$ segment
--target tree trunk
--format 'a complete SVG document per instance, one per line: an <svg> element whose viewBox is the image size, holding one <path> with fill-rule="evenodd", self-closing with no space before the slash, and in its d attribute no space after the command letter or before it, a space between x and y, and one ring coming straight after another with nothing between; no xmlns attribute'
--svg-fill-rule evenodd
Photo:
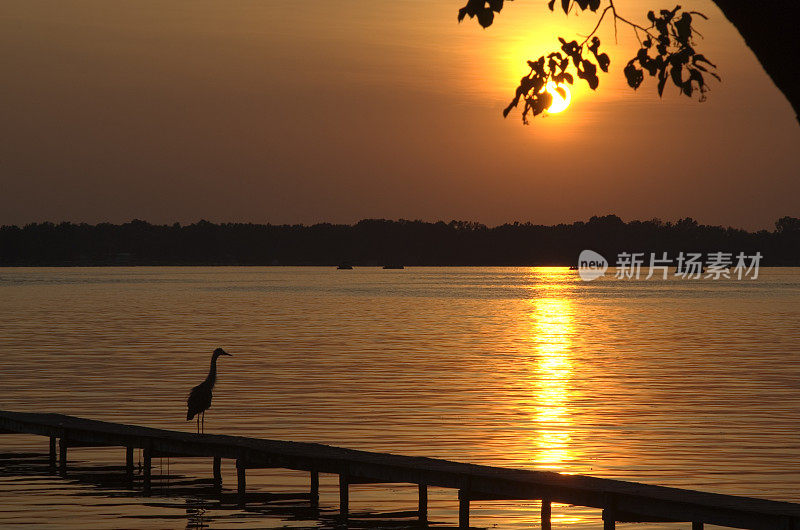
<svg viewBox="0 0 800 530"><path fill-rule="evenodd" d="M732 24L737 28L747 44L755 54L769 76L790 102L794 110L796 119L800 120L800 71L798 57L799 48L797 34L797 28L800 23L800 3L796 0L772 0L761 2L738 0L713 0Z"/></svg>

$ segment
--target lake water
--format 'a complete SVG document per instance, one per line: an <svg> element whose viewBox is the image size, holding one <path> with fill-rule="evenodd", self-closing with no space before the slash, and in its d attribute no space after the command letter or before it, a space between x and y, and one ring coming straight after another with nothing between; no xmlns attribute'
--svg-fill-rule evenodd
<svg viewBox="0 0 800 530"><path fill-rule="evenodd" d="M186 392L206 376L211 351L221 345L234 356L221 358L213 407L206 415L206 432L325 443L355 448L528 469L543 469L800 502L800 270L762 269L757 280L622 281L607 277L587 284L566 268L415 268L399 269L265 268L124 268L0 269L0 409L63 413L105 420L192 431L195 424L184 422ZM210 478L211 462L203 459L155 459L156 472L170 477L155 484L149 499L114 482L124 461L124 450L83 448L69 451L75 474L66 480L47 473L40 456L11 459L9 453L47 453L46 438L0 435L0 526L69 528L296 527L330 526L339 502L335 476L321 476L321 519L311 516L300 501L285 500L244 509L192 492L192 480ZM390 525L391 514L416 508L416 486L354 485L350 508L360 527ZM537 502L473 502L471 524L482 527L535 528L539 523ZM293 471L249 470L247 490L278 493L306 491L308 475ZM599 528L598 510L554 505L553 528ZM436 527L457 523L456 493L432 488L428 516ZM235 491L235 468L223 461L224 490ZM639 529L686 528L686 523L636 525Z"/></svg>

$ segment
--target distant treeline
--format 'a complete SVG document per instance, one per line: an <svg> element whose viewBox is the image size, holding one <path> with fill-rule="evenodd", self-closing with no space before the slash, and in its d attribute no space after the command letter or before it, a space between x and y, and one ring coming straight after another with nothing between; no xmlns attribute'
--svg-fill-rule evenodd
<svg viewBox="0 0 800 530"><path fill-rule="evenodd" d="M325 223L310 225L267 225L232 223L216 224L204 221L188 225L155 225L139 220L119 225L107 224L43 223L0 227L0 266L139 265L333 265L344 263L355 265L572 265L582 249L592 249L607 257L612 264L620 252L667 252L672 259L680 252L744 252L750 255L760 251L763 256L762 265L800 265L800 218L784 217L776 222L774 231L749 232L739 229L701 225L689 217L674 223L657 220L624 222L614 214L579 222L549 226L515 223L492 227L465 221L437 222L367 219L350 226Z"/></svg>

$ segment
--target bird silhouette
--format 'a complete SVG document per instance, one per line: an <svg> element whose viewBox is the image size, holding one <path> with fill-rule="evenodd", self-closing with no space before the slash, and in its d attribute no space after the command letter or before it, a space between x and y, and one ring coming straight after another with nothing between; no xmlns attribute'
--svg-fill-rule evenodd
<svg viewBox="0 0 800 530"><path fill-rule="evenodd" d="M217 363L218 356L232 356L221 348L217 348L212 355L210 369L208 375L205 380L190 391L187 402L188 409L186 420L188 421L197 415L197 433L204 432L204 412L210 408L212 399L212 391L216 381Z"/></svg>

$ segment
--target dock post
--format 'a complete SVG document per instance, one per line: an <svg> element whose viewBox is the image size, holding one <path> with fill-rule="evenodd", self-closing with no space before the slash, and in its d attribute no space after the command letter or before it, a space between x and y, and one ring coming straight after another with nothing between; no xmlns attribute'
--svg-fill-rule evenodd
<svg viewBox="0 0 800 530"><path fill-rule="evenodd" d="M347 520L349 516L349 483L348 476L340 473L339 478L340 509L340 516L343 520Z"/></svg>
<svg viewBox="0 0 800 530"><path fill-rule="evenodd" d="M239 499L239 504L244 505L245 504L246 486L246 469L244 461L241 459L236 459L237 477L237 491Z"/></svg>
<svg viewBox="0 0 800 530"><path fill-rule="evenodd" d="M615 519L613 514L613 510L609 509L604 509L602 513L603 525L603 530L615 530Z"/></svg>
<svg viewBox="0 0 800 530"><path fill-rule="evenodd" d="M56 438L51 436L49 439L49 465L51 469L55 469L57 464L56 463Z"/></svg>
<svg viewBox="0 0 800 530"><path fill-rule="evenodd" d="M466 491L462 490L459 490L459 528L469 528L469 510L470 504L469 497Z"/></svg>
<svg viewBox="0 0 800 530"><path fill-rule="evenodd" d="M218 492L221 491L222 486L221 465L221 457L215 456L213 459L213 486L214 490Z"/></svg>
<svg viewBox="0 0 800 530"><path fill-rule="evenodd" d="M61 437L59 440L59 471L62 476L66 476L67 472L67 441L65 437Z"/></svg>
<svg viewBox="0 0 800 530"><path fill-rule="evenodd" d="M152 486L152 449L146 446L143 450L143 480L144 496L151 496Z"/></svg>
<svg viewBox="0 0 800 530"><path fill-rule="evenodd" d="M542 530L551 530L551 514L552 510L551 505L551 501L547 498L543 498L541 502L541 526Z"/></svg>
<svg viewBox="0 0 800 530"><path fill-rule="evenodd" d="M692 530L703 530L704 526L704 523L702 522L693 522L692 525Z"/></svg>
<svg viewBox="0 0 800 530"><path fill-rule="evenodd" d="M418 484L418 513L419 521L423 523L427 522L428 496L428 488L426 484Z"/></svg>
<svg viewBox="0 0 800 530"><path fill-rule="evenodd" d="M126 457L125 468L126 478L131 482L133 478L134 464L134 447L126 447Z"/></svg>
<svg viewBox="0 0 800 530"><path fill-rule="evenodd" d="M312 508L316 510L319 506L319 475L318 471L310 471L310 503Z"/></svg>

